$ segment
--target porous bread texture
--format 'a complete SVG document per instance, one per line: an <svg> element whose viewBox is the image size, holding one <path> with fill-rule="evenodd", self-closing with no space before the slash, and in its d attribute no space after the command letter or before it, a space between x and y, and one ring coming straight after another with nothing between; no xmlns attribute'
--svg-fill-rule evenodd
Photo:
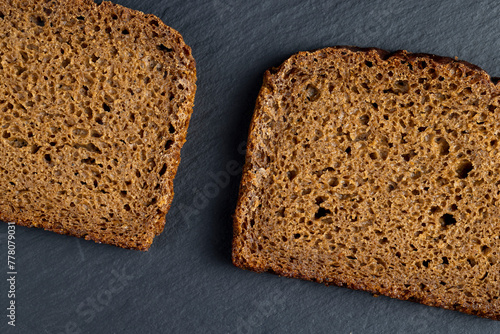
<svg viewBox="0 0 500 334"><path fill-rule="evenodd" d="M500 146L498 142L500 131L500 89L483 70L466 62L425 54L413 54L403 51L390 54L382 50L339 47L295 54L279 67L266 72L250 128L246 160L234 222L233 261L238 267L349 287L500 320L500 209Z"/></svg>
<svg viewBox="0 0 500 334"><path fill-rule="evenodd" d="M185 139L194 101L196 76L195 61L180 34L156 17L107 2L97 5L91 0L30 1L10 0L0 3L0 219L27 226L33 226L127 248L147 250L156 236L164 229L165 217L173 197L173 182L180 160L180 151Z"/></svg>

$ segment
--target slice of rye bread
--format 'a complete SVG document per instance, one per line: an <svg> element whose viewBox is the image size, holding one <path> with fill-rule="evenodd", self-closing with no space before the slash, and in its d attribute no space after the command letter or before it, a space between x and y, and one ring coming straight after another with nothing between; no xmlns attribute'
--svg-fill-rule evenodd
<svg viewBox="0 0 500 334"><path fill-rule="evenodd" d="M0 219L26 226L33 226L127 248L148 250L155 236L162 231L173 196L173 182L180 160L180 151L185 139L194 101L196 74L195 63L190 50L178 32L167 26L157 17L107 2L97 5L92 0L28 1L14 0L0 2Z"/></svg>
<svg viewBox="0 0 500 334"><path fill-rule="evenodd" d="M466 62L425 54L413 54L403 51L392 53L377 49L339 47L295 54L280 66L266 72L251 124L245 165L234 222L233 261L237 267L339 285L500 320L500 210L497 204L500 199L500 87L483 70Z"/></svg>

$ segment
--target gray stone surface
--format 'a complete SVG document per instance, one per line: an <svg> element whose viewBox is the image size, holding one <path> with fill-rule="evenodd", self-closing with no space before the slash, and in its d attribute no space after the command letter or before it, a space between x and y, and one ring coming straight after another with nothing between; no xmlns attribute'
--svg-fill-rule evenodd
<svg viewBox="0 0 500 334"><path fill-rule="evenodd" d="M446 333L500 333L500 323L460 313L382 297L375 298L368 293L240 270L231 265L230 257L233 216L241 173L229 173L243 164L244 156L238 148L246 140L249 123L264 71L279 64L292 54L298 51L337 45L373 46L389 50L403 49L459 58L478 65L494 76L500 76L500 3L496 1L297 1L253 1L117 0L120 4L159 16L165 23L180 31L193 50L198 70L198 90L187 142L182 150L182 160L175 183L175 196L164 233L157 237L149 252L130 251L34 229L17 227L17 326L13 329L6 326L7 286L5 278L0 280L1 310L0 332L25 333ZM7 224L0 224L0 260L5 264Z"/></svg>

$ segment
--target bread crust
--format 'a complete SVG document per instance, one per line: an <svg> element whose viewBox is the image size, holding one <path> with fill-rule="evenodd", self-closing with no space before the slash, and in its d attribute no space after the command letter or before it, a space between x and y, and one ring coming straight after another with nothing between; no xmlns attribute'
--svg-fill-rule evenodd
<svg viewBox="0 0 500 334"><path fill-rule="evenodd" d="M474 71L483 85L492 91L492 96L499 95L499 87L498 78L492 78L481 68L465 61L423 53L412 53L402 50L391 52L376 48L361 48L350 46L340 46L310 51L299 52L293 55L276 68L271 68L265 72L262 87L257 98L253 116L250 124L245 162L239 192L238 200L233 220L233 231L232 260L234 265L240 268L257 272L269 272L287 277L296 278L332 285L347 287L353 289L366 291L376 295L382 294L394 298L418 302L430 306L445 308L495 320L500 320L500 310L485 304L469 305L450 304L450 302L430 293L409 293L396 288L388 280L385 288L376 285L363 278L354 279L345 277L339 277L323 276L313 271L308 271L307 265L295 264L289 264L286 268L275 263L256 260L250 262L245 256L243 250L245 243L249 243L244 234L244 219L255 207L259 186L259 167L255 156L260 139L263 122L264 108L271 108L270 103L277 92L276 82L293 63L298 64L317 57L327 58L339 53L363 53L377 58L381 61L391 61L396 59L404 61L432 61L438 66L453 63L464 71Z"/></svg>

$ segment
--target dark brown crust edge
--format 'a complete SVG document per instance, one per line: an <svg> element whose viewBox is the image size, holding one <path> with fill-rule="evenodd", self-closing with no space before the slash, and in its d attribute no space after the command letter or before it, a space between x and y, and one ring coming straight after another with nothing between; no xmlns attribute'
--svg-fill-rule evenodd
<svg viewBox="0 0 500 334"><path fill-rule="evenodd" d="M344 50L348 52L376 52L381 60L388 60L392 58L397 58L413 60L418 59L428 59L441 64L458 63L470 70L480 72L485 83L500 89L500 78L492 78L480 67L465 61L424 53L412 53L402 50L391 52L377 48L362 48L351 46L337 46L310 51L301 51L291 56L278 67L269 69L265 72L261 89L257 98L253 116L250 124L245 161L236 209L233 218L233 228L232 261L234 265L242 269L258 272L268 272L287 277L300 279L322 283L326 285L334 285L367 292L377 295L384 295L392 298L416 302L429 306L444 308L495 320L500 320L500 313L495 313L491 310L479 310L457 305L449 305L438 299L427 296L417 297L402 293L390 288L381 289L362 282L350 282L335 278L327 277L317 277L299 272L295 270L286 270L271 264L267 266L254 266L246 261L239 251L238 241L242 231L242 222L239 218L243 216L244 208L249 205L251 198L251 189L254 178L252 171L252 156L255 150L256 142L256 129L260 116L261 108L263 104L264 96L272 91L272 80L273 74L278 73L287 63L299 58L323 52L325 53Z"/></svg>
<svg viewBox="0 0 500 334"><path fill-rule="evenodd" d="M176 164L162 177L168 181L162 197L158 202L159 213L150 220L145 222L145 226L151 226L152 231L146 240L140 244L129 240L117 240L112 233L102 231L98 234L90 231L80 231L71 229L59 228L53 227L50 223L35 221L21 221L17 218L6 215L4 212L0 212L0 220L7 222L14 222L18 225L28 227L35 227L60 234L65 235L69 235L93 241L97 243L104 243L128 249L147 251L150 247L155 236L160 234L163 231L166 220L166 215L170 208L174 196L173 181L180 163L181 153L181 149L186 139L189 124L193 109L196 89L196 63L192 55L191 48L185 44L181 34L174 29L168 26L159 18L152 14L148 14L106 1L98 5L92 0L75 0L79 5L88 6L89 10L107 13L117 10L122 11L128 15L135 15L142 16L144 21L155 19L158 23L160 28L164 30L172 39L179 39L182 48L188 52L185 56L188 63L186 70L191 76L194 89L187 99L186 109L189 113L184 127L181 131L179 141L174 145L172 154Z"/></svg>

